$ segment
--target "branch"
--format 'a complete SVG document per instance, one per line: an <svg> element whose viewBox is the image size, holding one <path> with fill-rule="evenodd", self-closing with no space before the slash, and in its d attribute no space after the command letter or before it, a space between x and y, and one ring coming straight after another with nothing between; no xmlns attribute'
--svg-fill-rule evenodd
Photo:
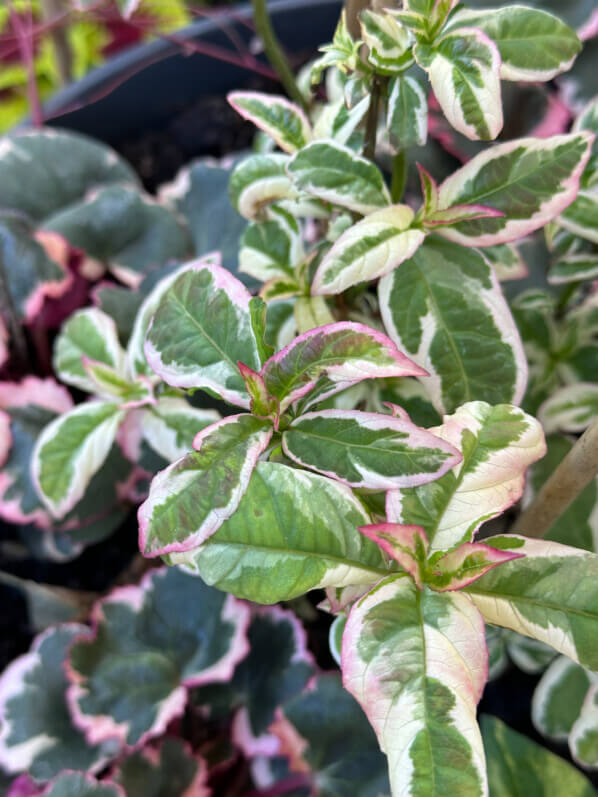
<svg viewBox="0 0 598 797"><path fill-rule="evenodd" d="M280 45L273 30L267 8L267 0L252 0L255 27L258 34L262 40L267 57L277 73L284 88L291 100L300 105L306 111L307 104L297 85L294 74Z"/></svg>
<svg viewBox="0 0 598 797"><path fill-rule="evenodd" d="M565 511L573 501L598 474L598 419L596 419L580 438L552 474L530 505L519 517L511 531L533 538L542 538L553 524Z"/></svg>

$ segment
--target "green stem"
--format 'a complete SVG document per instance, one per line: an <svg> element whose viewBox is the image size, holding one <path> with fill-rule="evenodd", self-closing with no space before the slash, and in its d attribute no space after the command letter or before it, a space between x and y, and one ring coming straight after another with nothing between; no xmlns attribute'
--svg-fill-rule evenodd
<svg viewBox="0 0 598 797"><path fill-rule="evenodd" d="M393 203L399 203L402 199L405 188L407 177L407 161L405 151L403 150L394 155L392 166L391 191L391 198Z"/></svg>
<svg viewBox="0 0 598 797"><path fill-rule="evenodd" d="M277 39L270 20L266 0L252 0L254 22L257 32L262 40L265 52L272 66L277 73L284 88L291 100L300 105L303 109L307 111L307 104L297 85L294 74Z"/></svg>
<svg viewBox="0 0 598 797"><path fill-rule="evenodd" d="M366 124L365 140L363 152L363 156L367 158L373 162L375 156L377 128L379 111L379 103L381 91L381 83L378 77L374 76L372 84L370 103Z"/></svg>

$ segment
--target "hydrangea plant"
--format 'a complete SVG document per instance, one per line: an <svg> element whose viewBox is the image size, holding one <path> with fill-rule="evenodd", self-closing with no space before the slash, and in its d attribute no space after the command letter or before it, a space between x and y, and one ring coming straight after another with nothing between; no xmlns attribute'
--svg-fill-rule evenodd
<svg viewBox="0 0 598 797"><path fill-rule="evenodd" d="M260 130L256 150L228 164L195 163L161 191L159 203L144 196L118 163L91 148L92 174L33 211L22 239L30 249L50 235L105 267L132 290L102 284L94 293L97 306L71 313L54 342L54 370L61 381L92 396L75 406L62 385L26 381L0 395L2 515L63 534L107 473L117 500L139 503L139 549L151 567L158 557L168 566L151 570L138 586L119 587L95 603L89 627L73 623L47 630L0 678L0 764L15 774L29 768L31 779L11 787L46 794L148 795L169 767L180 769L181 781L163 794L206 793L206 773L222 768L170 736L198 715L213 728L226 725L231 744L252 762L252 780L265 794L477 796L507 794L519 758L526 759L525 794L593 793L582 774L492 718L475 716L485 685L511 658L529 671L546 670L534 696L533 720L548 737L568 740L576 762L597 767L598 565L596 530L598 308L596 99L577 111L571 126L547 110L545 133L480 145L502 135L509 84L546 83L570 70L582 47L576 31L547 11L528 7L466 8L449 0L406 0L398 9L365 8L357 19L343 13L332 41L295 81L282 71L289 96L234 90L228 102ZM294 613L272 605L296 600L315 589L326 590L320 608L333 616L329 644L343 677L321 674ZM506 301L501 283L527 276L526 247L541 253L548 281ZM206 191L227 181L234 221L207 230ZM9 139L0 156L17 175L19 148L62 146L44 133ZM465 157L462 166L433 163L431 132ZM274 61L278 58L262 2L255 2L257 26ZM45 669L55 673L38 718L34 698ZM15 180L13 204L34 201ZM123 481L115 479L112 455L125 462Z"/></svg>

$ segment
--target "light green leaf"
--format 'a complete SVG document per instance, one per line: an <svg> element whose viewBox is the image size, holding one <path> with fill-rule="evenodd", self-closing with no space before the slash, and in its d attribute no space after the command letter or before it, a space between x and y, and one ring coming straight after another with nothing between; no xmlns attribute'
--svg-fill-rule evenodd
<svg viewBox="0 0 598 797"><path fill-rule="evenodd" d="M274 201L295 198L296 192L288 175L285 168L289 159L287 155L270 153L252 155L240 162L235 168L231 176L229 184L229 195L231 203L241 216L250 220L256 218L262 209Z"/></svg>
<svg viewBox="0 0 598 797"><path fill-rule="evenodd" d="M461 593L434 593L428 590L419 591L409 577L391 576L380 583L352 608L343 634L342 657L343 684L364 709L389 760L389 772L392 792L396 795L437 797L451 793L480 797L487 794L484 752L476 717L476 707L486 682L488 661L482 617L467 596Z"/></svg>
<svg viewBox="0 0 598 797"><path fill-rule="evenodd" d="M246 493L236 513L200 547L183 554L170 554L170 564L181 564L200 575L204 581L239 597L268 604L291 599L319 587L374 583L388 572L380 550L356 530L358 526L370 521L363 507L348 488L327 478L274 463L260 462L254 471Z"/></svg>
<svg viewBox="0 0 598 797"><path fill-rule="evenodd" d="M488 622L508 628L546 643L571 659L592 670L598 670L598 555L579 549L555 543L508 535L501 537L491 537L484 540L489 545L515 551L525 557L507 562L486 574L465 589Z"/></svg>
<svg viewBox="0 0 598 797"><path fill-rule="evenodd" d="M293 153L307 145L311 139L312 135L311 129L308 119L299 107L281 96L265 94L257 92L245 92L238 91L229 93L227 99L234 109L245 118L252 122L261 130L273 138L277 145L287 153Z"/></svg>
<svg viewBox="0 0 598 797"><path fill-rule="evenodd" d="M483 400L493 404L504 402L519 403L524 395L527 378L527 364L517 328L492 270L481 253L434 237L429 237L413 256L379 282L378 293L382 318L387 331L393 341L431 375L422 382L438 412L450 411L470 400Z"/></svg>
<svg viewBox="0 0 598 797"><path fill-rule="evenodd" d="M447 119L454 128L471 140L490 140L496 138L503 126L503 119L499 72L500 56L495 43L480 30L474 27L465 27L445 34L431 45L417 44L414 51L418 64L427 71L436 97Z"/></svg>
<svg viewBox="0 0 598 797"><path fill-rule="evenodd" d="M354 153L350 148L341 145L332 140L313 142L299 151L288 163L287 169L297 188L316 197L364 215L390 204L390 196L381 172L373 162Z"/></svg>
<svg viewBox="0 0 598 797"><path fill-rule="evenodd" d="M439 209L447 209L455 205L485 205L504 212L504 217L467 221L441 231L444 237L467 246L490 246L515 240L542 227L565 209L576 198L580 179L590 154L592 135L586 132L542 139L532 138L518 139L489 148L471 159L468 163L445 180L440 186Z"/></svg>
<svg viewBox="0 0 598 797"><path fill-rule="evenodd" d="M595 797L595 791L589 781L577 770L564 760L531 740L512 730L495 717L484 715L480 719L488 766L488 780L492 797L550 797L557 794L569 797Z"/></svg>
<svg viewBox="0 0 598 797"><path fill-rule="evenodd" d="M412 147L425 145L427 139L428 111L427 97L424 86L420 80L410 75L399 75L393 79L389 87L389 93L387 115L387 126L391 144L397 152Z"/></svg>
<svg viewBox="0 0 598 797"><path fill-rule="evenodd" d="M471 402L461 407L451 416L446 416L442 426L429 430L463 452L463 461L440 479L427 485L390 492L387 496L387 518L389 522L423 527L430 541L430 551L447 551L464 542L470 542L483 522L500 514L519 499L524 489L524 475L528 466L545 454L545 445L541 426L535 419L516 407L508 405L491 406L482 402Z"/></svg>
<svg viewBox="0 0 598 797"><path fill-rule="evenodd" d="M310 468L353 487L381 490L420 485L439 478L459 461L459 455L452 446L412 423L407 418L357 411L332 409L300 415L283 434L282 442L284 453L303 467Z"/></svg>
<svg viewBox="0 0 598 797"><path fill-rule="evenodd" d="M395 205L373 212L352 226L342 234L322 260L312 282L312 293L318 295L337 294L358 283L375 279L389 273L405 260L413 255L424 240L426 234L420 229L409 229L415 214L407 205Z"/></svg>
<svg viewBox="0 0 598 797"><path fill-rule="evenodd" d="M464 8L453 15L448 26L449 30L459 29L463 26L481 29L496 45L500 53L500 77L505 80L518 81L547 81L570 69L581 48L581 43L575 31L557 17L539 8L531 8L519 5L509 5L503 8L471 10Z"/></svg>
<svg viewBox="0 0 598 797"><path fill-rule="evenodd" d="M95 392L95 385L84 368L83 357L111 366L118 375L124 376L125 355L119 343L115 322L101 310L93 308L86 308L71 315L63 326L54 344L53 366L60 379L65 382L88 392Z"/></svg>
<svg viewBox="0 0 598 797"><path fill-rule="evenodd" d="M239 361L258 371L261 363L257 344L252 327L249 309L250 295L243 285L226 270L202 261L194 261L167 288L161 297L146 337L145 352L149 364L166 383L179 387L199 387L214 391L226 401L244 408L249 408L249 398L237 366Z"/></svg>
<svg viewBox="0 0 598 797"><path fill-rule="evenodd" d="M259 456L267 447L273 431L272 424L246 414L228 417L207 427L196 436L194 445L198 450L186 455L155 476L151 484L149 496L138 511L140 548L145 555L154 556L174 551L187 551L197 546L218 529L223 522L237 510Z"/></svg>
<svg viewBox="0 0 598 797"><path fill-rule="evenodd" d="M54 517L61 518L76 504L83 495L94 474L99 470L109 453L118 428L124 416L117 403L92 401L80 405L58 417L46 426L38 438L32 456L32 472L40 496Z"/></svg>

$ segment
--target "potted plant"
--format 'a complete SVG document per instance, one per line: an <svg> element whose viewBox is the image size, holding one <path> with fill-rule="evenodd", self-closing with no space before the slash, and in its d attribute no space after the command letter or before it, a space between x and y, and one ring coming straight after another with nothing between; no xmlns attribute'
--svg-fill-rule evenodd
<svg viewBox="0 0 598 797"><path fill-rule="evenodd" d="M577 111L537 84L567 73L582 48L577 32L549 12L520 6L471 10L448 1L407 0L399 9L346 8L330 42L295 80L273 33L265 4L255 0L255 23L289 96L247 89L228 93L230 106L260 131L255 150L226 163L195 163L151 199L123 160L100 144L63 132L18 133L6 139L0 159L4 276L26 319L38 318L76 282L111 275L92 292L93 305L67 314L53 344L54 379L34 376L0 386L2 516L28 526L28 545L69 558L111 533L131 504L139 504L137 573L94 601L87 625L82 595L24 584L33 607L44 595L69 623L50 623L0 679L0 765L15 776L8 794L149 795L380 795L595 794L581 770L477 708L487 682L512 661L543 675L533 699L533 722L549 738L568 741L573 760L583 767L597 767L598 565L594 534L598 463L596 300L596 99ZM545 103L544 134L495 140L503 129L503 81L528 84ZM532 287L505 300L500 282L525 277L532 254L543 263ZM333 671L316 633L324 625L341 674ZM17 250L35 278L15 284ZM205 207L226 186L231 206ZM330 620L314 619L315 604Z"/></svg>

